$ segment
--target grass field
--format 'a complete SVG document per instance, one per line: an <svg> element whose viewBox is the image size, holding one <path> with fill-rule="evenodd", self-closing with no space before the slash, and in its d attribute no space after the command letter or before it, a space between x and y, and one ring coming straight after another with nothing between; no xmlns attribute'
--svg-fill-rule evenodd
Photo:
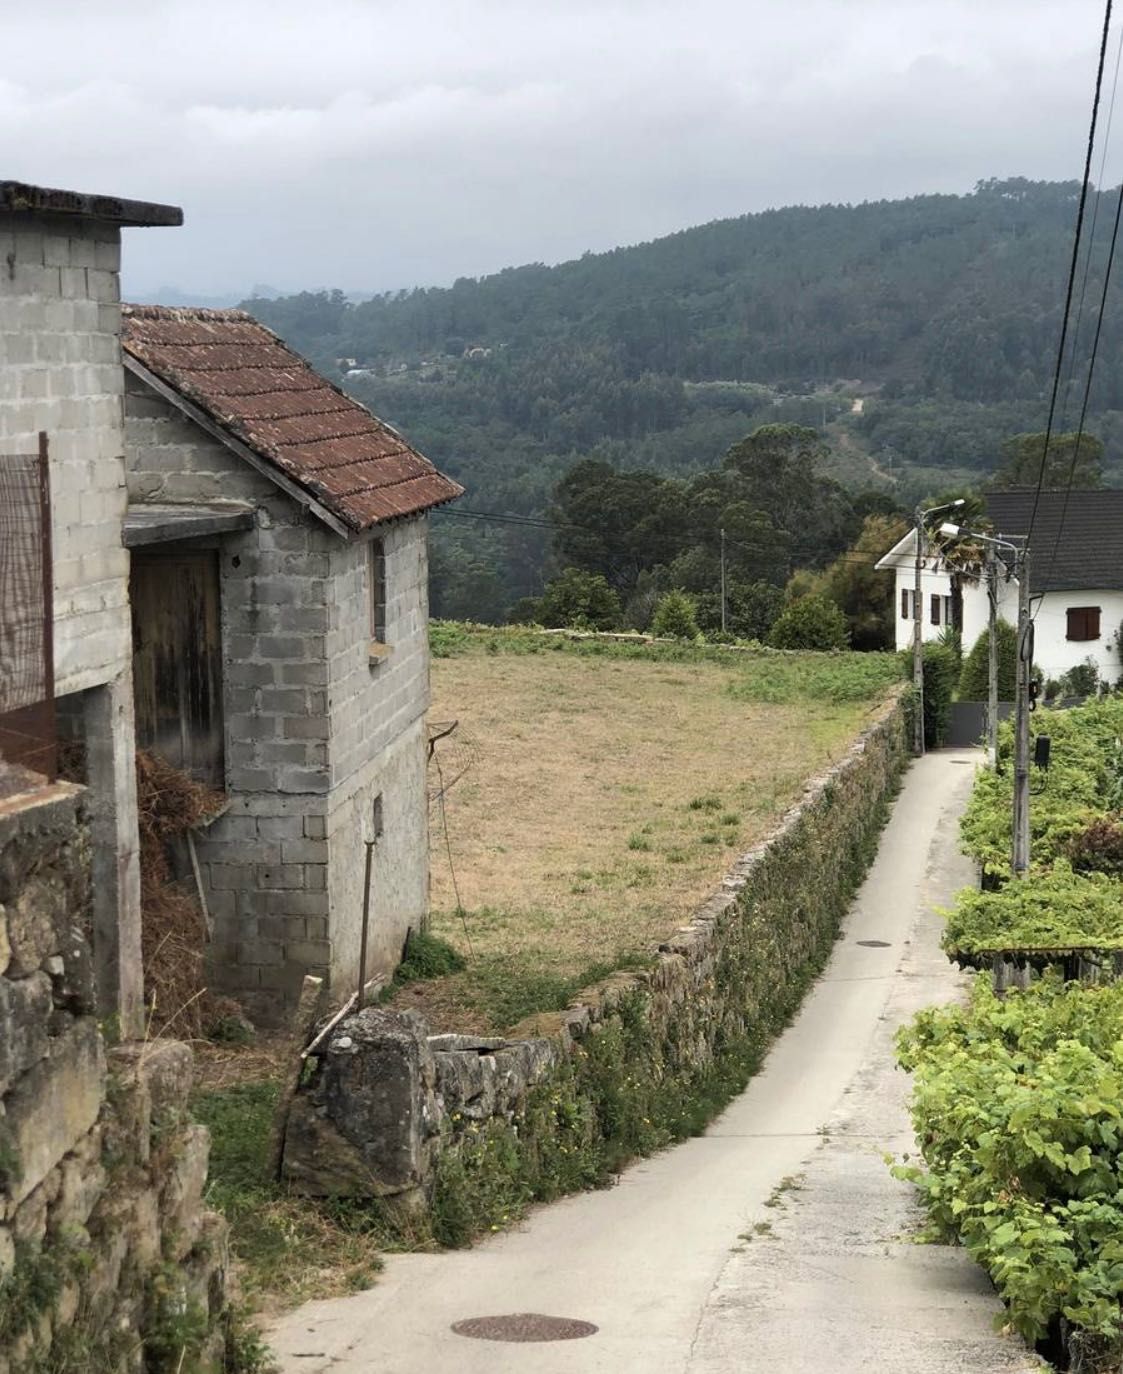
<svg viewBox="0 0 1123 1374"><path fill-rule="evenodd" d="M644 962L717 883L733 857L767 832L809 777L841 755L899 671L891 656L742 654L687 646L633 646L509 632L436 628L431 719L460 721L455 741L474 756L470 769L432 812L432 933L451 943L467 962L462 971L409 983L394 992L394 1005L419 1007L439 1030L507 1030L536 1013L562 1009L580 988L614 970Z"/></svg>

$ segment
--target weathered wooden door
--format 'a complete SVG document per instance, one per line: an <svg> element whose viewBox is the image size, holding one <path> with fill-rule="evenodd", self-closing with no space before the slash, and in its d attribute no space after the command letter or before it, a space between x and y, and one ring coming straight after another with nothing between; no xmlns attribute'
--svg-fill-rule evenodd
<svg viewBox="0 0 1123 1374"><path fill-rule="evenodd" d="M149 748L199 780L222 788L224 781L221 636L218 561L215 551L195 551L179 553L133 553L131 582L137 747Z"/></svg>

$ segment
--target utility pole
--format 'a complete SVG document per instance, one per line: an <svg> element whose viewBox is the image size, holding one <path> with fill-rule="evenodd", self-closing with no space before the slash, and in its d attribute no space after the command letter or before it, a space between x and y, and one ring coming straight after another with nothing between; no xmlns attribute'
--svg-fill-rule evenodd
<svg viewBox="0 0 1123 1374"><path fill-rule="evenodd" d="M724 636L727 627L726 592L726 569L725 532L723 527L720 531L720 595L721 617L721 630Z"/></svg>
<svg viewBox="0 0 1123 1374"><path fill-rule="evenodd" d="M1030 821L1029 810L1030 764L1029 757L1030 735L1030 684L1032 676L1033 642L1033 622L1030 615L1029 560L1029 547L1023 547L1016 565L1018 580L1017 674L1016 683L1012 867L1014 878L1024 877L1028 871L1030 858Z"/></svg>
<svg viewBox="0 0 1123 1374"><path fill-rule="evenodd" d="M922 575L925 553L925 523L927 512L918 505L915 511L916 545L914 572L913 613L914 624L913 663L915 698L914 740L914 752L920 757L925 751L922 622Z"/></svg>
<svg viewBox="0 0 1123 1374"><path fill-rule="evenodd" d="M994 545L988 543L986 547L986 572L988 603L989 642L988 647L988 696L987 719L987 744L988 760L992 768L997 766L998 690L997 606L998 602L998 561Z"/></svg>

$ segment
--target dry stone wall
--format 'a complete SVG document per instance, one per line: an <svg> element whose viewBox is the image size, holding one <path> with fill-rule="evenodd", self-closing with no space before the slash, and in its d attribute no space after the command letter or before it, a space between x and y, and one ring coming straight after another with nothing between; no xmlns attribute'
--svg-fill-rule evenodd
<svg viewBox="0 0 1123 1374"><path fill-rule="evenodd" d="M221 1369L224 1343L226 1224L202 1206L209 1142L205 1129L188 1121L187 1100L192 1074L192 1052L182 1043L160 1040L108 1048L96 1018L89 922L89 859L82 789L60 784L35 795L8 800L0 810L0 1374L99 1374L175 1368L183 1351L182 1373Z"/></svg>
<svg viewBox="0 0 1123 1374"><path fill-rule="evenodd" d="M291 1184L308 1194L366 1196L411 1214L429 1212L439 1238L456 1243L526 1202L602 1181L625 1161L699 1129L747 1080L828 956L848 906L873 854L886 810L908 757L902 699L887 704L845 757L811 783L771 836L739 859L710 899L654 955L650 968L618 973L563 1012L532 1018L512 1040L431 1034L419 1014L370 1007L338 1024L296 1099L286 1134L284 1172Z"/></svg>

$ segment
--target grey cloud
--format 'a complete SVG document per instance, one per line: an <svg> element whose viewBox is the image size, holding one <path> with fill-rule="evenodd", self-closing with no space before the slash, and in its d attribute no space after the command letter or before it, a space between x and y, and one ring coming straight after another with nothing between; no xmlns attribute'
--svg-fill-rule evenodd
<svg viewBox="0 0 1123 1374"><path fill-rule="evenodd" d="M787 203L857 200L934 190L965 190L984 175L1071 177L1079 174L1100 12L1094 0L929 0L727 0L537 3L385 3L381 0L234 0L47 0L23 17L7 17L0 80L1 175L183 204L188 221L181 231L133 231L128 239L126 288L137 295L167 281L208 294L266 280L283 288L335 284L357 289L440 281L529 260L550 260L650 237L711 218Z"/></svg>

